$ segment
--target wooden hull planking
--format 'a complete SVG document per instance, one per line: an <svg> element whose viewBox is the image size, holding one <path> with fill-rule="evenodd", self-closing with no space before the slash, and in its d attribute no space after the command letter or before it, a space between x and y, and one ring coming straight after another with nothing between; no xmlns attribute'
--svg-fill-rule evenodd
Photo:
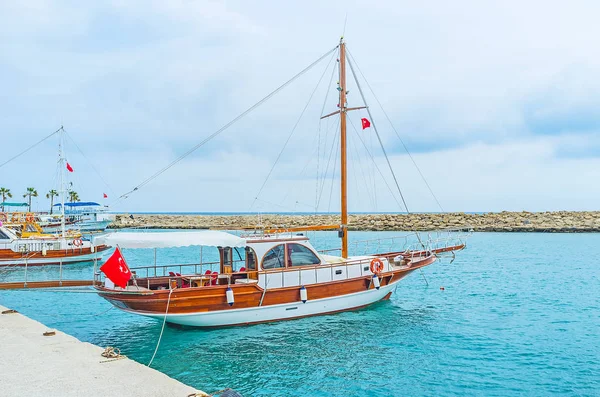
<svg viewBox="0 0 600 397"><path fill-rule="evenodd" d="M343 280L305 285L309 301L303 304L300 298L300 286L269 289L266 291L256 284L233 284L229 286L234 292L235 302L231 307L227 302L225 292L228 286L221 285L173 289L169 300L170 290L115 291L97 285L98 293L119 309L133 313L155 318L164 319L168 304L167 321L171 323L203 327L211 327L240 325L282 320L352 310L369 305L389 297L400 280L415 270L431 264L436 260L435 255L421 261L417 266L400 268L395 266L392 271L379 274L380 288L376 289L372 281L372 274ZM141 278L138 285L144 285Z"/></svg>

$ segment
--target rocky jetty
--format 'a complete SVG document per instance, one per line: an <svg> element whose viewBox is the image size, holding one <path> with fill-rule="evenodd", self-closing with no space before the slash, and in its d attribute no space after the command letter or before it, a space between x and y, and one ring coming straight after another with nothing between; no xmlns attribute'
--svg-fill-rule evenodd
<svg viewBox="0 0 600 397"><path fill-rule="evenodd" d="M470 214L466 213L422 214L354 214L349 216L349 229L364 231L420 231L453 228L470 228L478 232L600 232L600 211L577 212L571 211L543 212L504 212L497 213ZM339 216L331 215L171 215L163 214L139 215L120 214L116 216L111 228L185 229L249 229L267 227L291 227L315 225L332 225L339 224Z"/></svg>

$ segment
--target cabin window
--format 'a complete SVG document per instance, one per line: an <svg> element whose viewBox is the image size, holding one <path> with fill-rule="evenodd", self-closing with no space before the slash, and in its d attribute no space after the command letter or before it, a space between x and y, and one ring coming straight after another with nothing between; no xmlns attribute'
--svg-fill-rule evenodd
<svg viewBox="0 0 600 397"><path fill-rule="evenodd" d="M231 247L218 247L220 254L221 265L221 269L220 269L222 273L232 273L233 269L233 251Z"/></svg>
<svg viewBox="0 0 600 397"><path fill-rule="evenodd" d="M4 232L0 230L0 240L6 240L4 239L8 240L9 238Z"/></svg>
<svg viewBox="0 0 600 397"><path fill-rule="evenodd" d="M301 266L316 265L321 263L320 259L309 248L297 243L291 243L287 244L289 264L291 266Z"/></svg>
<svg viewBox="0 0 600 397"><path fill-rule="evenodd" d="M256 255L255 251L251 248L250 247L246 247L245 249L246 253L246 269L249 271L255 271L257 268L257 264Z"/></svg>
<svg viewBox="0 0 600 397"><path fill-rule="evenodd" d="M263 269L268 269L281 268L285 267L285 248L284 243L273 248L267 252L263 258L262 265Z"/></svg>
<svg viewBox="0 0 600 397"><path fill-rule="evenodd" d="M227 265L231 266L233 261L233 255L232 248L230 247L218 247L218 248L220 255L220 260L223 265Z"/></svg>

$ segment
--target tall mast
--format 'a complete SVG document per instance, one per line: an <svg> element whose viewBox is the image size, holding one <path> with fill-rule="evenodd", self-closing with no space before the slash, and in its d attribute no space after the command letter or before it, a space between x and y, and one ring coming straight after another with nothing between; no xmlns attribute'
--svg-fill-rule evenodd
<svg viewBox="0 0 600 397"><path fill-rule="evenodd" d="M346 138L346 89L346 63L345 44L342 37L340 40L340 54L339 58L340 72L340 100L339 104L340 108L340 129L341 135L340 139L341 145L341 225L342 251L342 258L348 258L348 242L347 229L348 221L347 198L347 153L346 149L347 145Z"/></svg>
<svg viewBox="0 0 600 397"><path fill-rule="evenodd" d="M64 238L66 233L65 232L65 196L64 175L64 171L66 167L63 156L62 151L62 147L63 133L64 131L61 125L61 130L59 134L59 162L60 186L61 208L61 229L62 237Z"/></svg>

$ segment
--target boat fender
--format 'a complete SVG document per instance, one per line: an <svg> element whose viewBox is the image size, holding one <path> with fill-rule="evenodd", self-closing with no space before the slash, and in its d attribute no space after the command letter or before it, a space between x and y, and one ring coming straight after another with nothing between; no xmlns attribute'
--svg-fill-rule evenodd
<svg viewBox="0 0 600 397"><path fill-rule="evenodd" d="M383 271L384 267L383 261L381 259L377 258L374 259L370 261L370 269L372 273L379 273Z"/></svg>
<svg viewBox="0 0 600 397"><path fill-rule="evenodd" d="M226 290L226 295L227 303L230 305L228 306L233 306L234 302L234 293L233 291L229 286Z"/></svg>
<svg viewBox="0 0 600 397"><path fill-rule="evenodd" d="M372 279L374 287L378 290L380 289L380 282L379 277L375 274L374 274Z"/></svg>
<svg viewBox="0 0 600 397"><path fill-rule="evenodd" d="M308 299L307 293L307 289L303 285L300 289L300 298L303 303L306 303Z"/></svg>
<svg viewBox="0 0 600 397"><path fill-rule="evenodd" d="M73 242L72 242L75 247L80 247L84 244L83 243L82 239L76 238L78 239L74 239Z"/></svg>
<svg viewBox="0 0 600 397"><path fill-rule="evenodd" d="M95 252L95 247L92 243L90 246L90 252L93 253Z"/></svg>
<svg viewBox="0 0 600 397"><path fill-rule="evenodd" d="M46 244L42 244L42 256L46 256L47 254L47 248Z"/></svg>

